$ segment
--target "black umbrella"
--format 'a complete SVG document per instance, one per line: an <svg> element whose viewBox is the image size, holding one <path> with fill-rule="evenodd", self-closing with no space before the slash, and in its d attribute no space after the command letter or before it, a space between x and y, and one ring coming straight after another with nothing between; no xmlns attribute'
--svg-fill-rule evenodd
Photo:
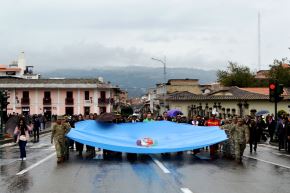
<svg viewBox="0 0 290 193"><path fill-rule="evenodd" d="M257 116L261 116L265 114L269 114L269 111L267 110L263 110L256 112L255 116L256 115Z"/></svg>
<svg viewBox="0 0 290 193"><path fill-rule="evenodd" d="M5 125L5 127L6 133L10 134L12 137L14 133L14 131L18 123L19 119L19 117L17 116L11 116L13 117L9 118Z"/></svg>
<svg viewBox="0 0 290 193"><path fill-rule="evenodd" d="M117 118L117 116L113 113L104 113L100 115L97 120L103 122L111 122Z"/></svg>

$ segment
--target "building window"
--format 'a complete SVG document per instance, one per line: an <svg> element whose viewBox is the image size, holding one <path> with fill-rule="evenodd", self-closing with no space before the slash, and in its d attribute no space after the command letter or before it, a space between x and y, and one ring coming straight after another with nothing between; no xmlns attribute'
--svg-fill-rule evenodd
<svg viewBox="0 0 290 193"><path fill-rule="evenodd" d="M89 100L89 91L85 91L84 93L85 97L85 100Z"/></svg>
<svg viewBox="0 0 290 193"><path fill-rule="evenodd" d="M67 95L66 93L67 97L68 98L73 98L73 92L71 91L67 91Z"/></svg>
<svg viewBox="0 0 290 193"><path fill-rule="evenodd" d="M28 97L29 99L29 91L23 91L23 98L27 99Z"/></svg>
<svg viewBox="0 0 290 193"><path fill-rule="evenodd" d="M23 107L22 110L22 114L26 116L30 114L30 108L28 107Z"/></svg>
<svg viewBox="0 0 290 193"><path fill-rule="evenodd" d="M46 99L50 99L51 98L51 94L50 91L45 91L44 94L44 98Z"/></svg>
<svg viewBox="0 0 290 193"><path fill-rule="evenodd" d="M50 91L46 91L44 92L43 105L51 105L51 95Z"/></svg>
<svg viewBox="0 0 290 193"><path fill-rule="evenodd" d="M72 91L67 91L66 95L65 104L68 105L73 105L74 104L73 93Z"/></svg>
<svg viewBox="0 0 290 193"><path fill-rule="evenodd" d="M106 92L104 91L100 91L100 98L105 99L106 97Z"/></svg>
<svg viewBox="0 0 290 193"><path fill-rule="evenodd" d="M90 107L84 107L84 115L89 115L90 113Z"/></svg>
<svg viewBox="0 0 290 193"><path fill-rule="evenodd" d="M65 112L66 115L72 115L70 116L74 115L74 108L72 107L66 107Z"/></svg>
<svg viewBox="0 0 290 193"><path fill-rule="evenodd" d="M106 113L106 107L99 107L100 111L99 110L100 114Z"/></svg>

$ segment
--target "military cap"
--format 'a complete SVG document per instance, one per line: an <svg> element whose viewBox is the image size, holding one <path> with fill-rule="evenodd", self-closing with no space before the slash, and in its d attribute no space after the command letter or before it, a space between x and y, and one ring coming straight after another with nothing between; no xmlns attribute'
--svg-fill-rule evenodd
<svg viewBox="0 0 290 193"><path fill-rule="evenodd" d="M57 120L64 120L66 118L63 116L57 116Z"/></svg>

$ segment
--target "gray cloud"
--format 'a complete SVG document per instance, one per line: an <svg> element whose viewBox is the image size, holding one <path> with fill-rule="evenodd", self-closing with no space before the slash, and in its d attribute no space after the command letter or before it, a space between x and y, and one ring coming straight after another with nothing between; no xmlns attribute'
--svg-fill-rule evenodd
<svg viewBox="0 0 290 193"><path fill-rule="evenodd" d="M189 0L179 1L175 0L145 1L128 0L118 1L108 0L104 1L84 0L41 1L33 0L13 0L1 2L0 13L0 43L0 63L8 63L16 57L20 51L25 50L28 62L44 69L55 68L85 68L109 66L146 65L158 65L149 58L167 56L169 67L198 67L204 69L217 69L226 66L228 59L250 66L253 70L257 68L257 12L261 11L262 35L262 68L267 68L274 58L281 58L289 55L288 49L290 41L288 33L289 29L290 12L288 10L290 2L286 0L279 0L279 2L272 0L238 0L234 1L226 0L216 0L195 1Z"/></svg>

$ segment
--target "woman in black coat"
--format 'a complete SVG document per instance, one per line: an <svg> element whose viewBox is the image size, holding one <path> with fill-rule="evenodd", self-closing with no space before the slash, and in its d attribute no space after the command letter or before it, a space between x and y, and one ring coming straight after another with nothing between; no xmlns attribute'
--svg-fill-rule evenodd
<svg viewBox="0 0 290 193"><path fill-rule="evenodd" d="M250 133L249 139L250 149L250 153L252 153L253 146L254 144L254 150L256 153L257 147L258 136L257 133L257 125L254 119L251 119L248 124L249 129Z"/></svg>

